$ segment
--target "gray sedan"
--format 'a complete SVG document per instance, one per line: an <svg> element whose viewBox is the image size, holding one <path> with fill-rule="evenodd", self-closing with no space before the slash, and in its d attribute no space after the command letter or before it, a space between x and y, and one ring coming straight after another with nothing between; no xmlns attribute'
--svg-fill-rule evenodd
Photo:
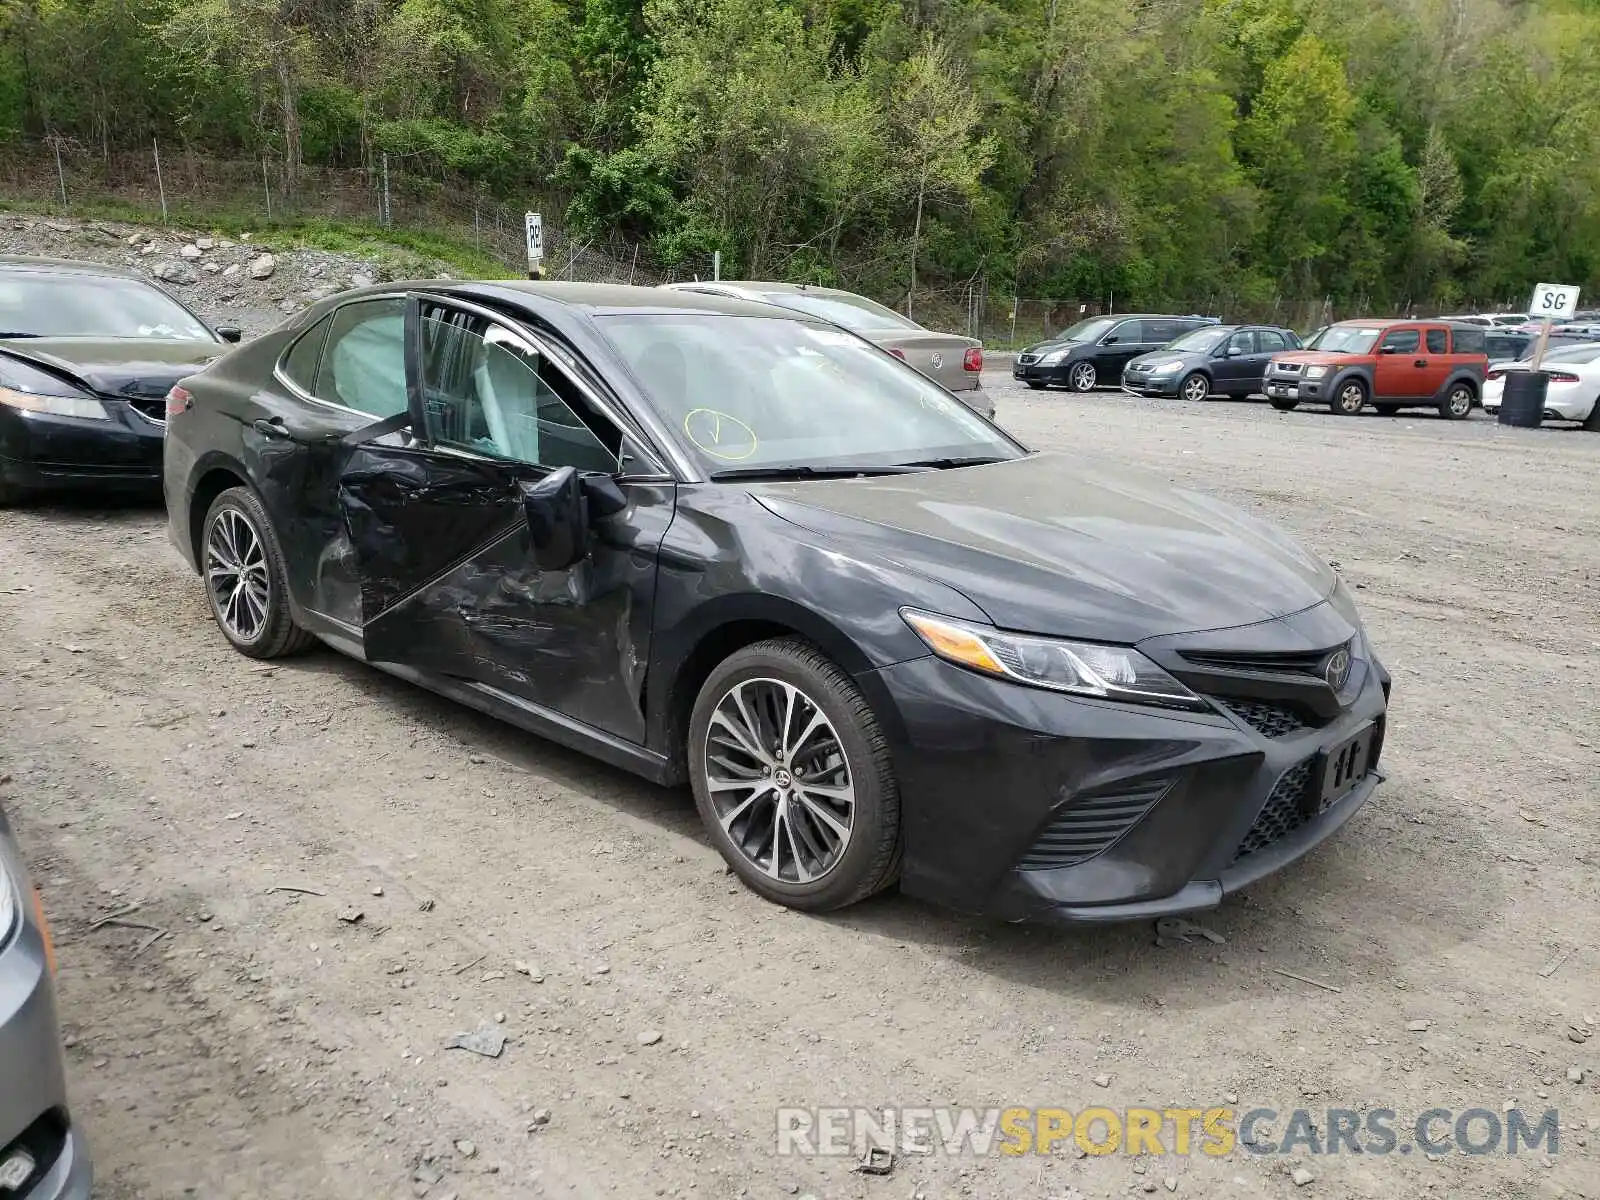
<svg viewBox="0 0 1600 1200"><path fill-rule="evenodd" d="M67 1104L65 1074L53 989L53 953L41 909L24 873L21 857L4 814L0 810L0 1196L10 1200L88 1200L93 1172L81 1131L72 1124Z"/></svg>
<svg viewBox="0 0 1600 1200"><path fill-rule="evenodd" d="M670 290L695 291L767 303L816 316L843 327L884 348L958 396L973 409L992 419L995 414L995 406L981 387L983 363L982 342L968 336L927 330L903 315L866 297L839 289L791 283L721 280L662 285Z"/></svg>

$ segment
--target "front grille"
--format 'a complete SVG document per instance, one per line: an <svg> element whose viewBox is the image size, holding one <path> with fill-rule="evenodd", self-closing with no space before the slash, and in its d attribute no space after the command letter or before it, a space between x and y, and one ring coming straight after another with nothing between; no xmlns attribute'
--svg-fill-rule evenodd
<svg viewBox="0 0 1600 1200"><path fill-rule="evenodd" d="M158 424L166 424L166 404L165 399L154 399L140 398L126 401L134 411L146 419Z"/></svg>
<svg viewBox="0 0 1600 1200"><path fill-rule="evenodd" d="M1018 363L1024 365L1033 364L1039 360L1039 355L1019 354Z"/></svg>
<svg viewBox="0 0 1600 1200"><path fill-rule="evenodd" d="M1297 712L1285 706L1261 701L1254 701L1235 698L1215 697L1215 702L1267 738L1277 738L1301 731L1309 727Z"/></svg>
<svg viewBox="0 0 1600 1200"><path fill-rule="evenodd" d="M1043 870L1076 865L1105 851L1136 825L1170 789L1173 781L1165 778L1135 784L1111 793L1077 798L1044 827L1018 865L1021 870Z"/></svg>
<svg viewBox="0 0 1600 1200"><path fill-rule="evenodd" d="M1302 810L1302 802L1311 783L1314 763L1318 760L1306 759L1290 769L1281 776L1260 813L1239 847L1233 859L1234 863L1269 846L1302 827L1311 818Z"/></svg>
<svg viewBox="0 0 1600 1200"><path fill-rule="evenodd" d="M1184 658L1195 664L1225 671L1307 674L1321 677L1323 662L1340 646L1306 652L1264 653L1191 650L1180 651ZM1355 647L1346 642L1344 647L1355 653Z"/></svg>
<svg viewBox="0 0 1600 1200"><path fill-rule="evenodd" d="M1290 375L1299 374L1301 370L1301 365L1297 363L1289 362L1283 363L1272 363L1272 369L1273 373Z"/></svg>

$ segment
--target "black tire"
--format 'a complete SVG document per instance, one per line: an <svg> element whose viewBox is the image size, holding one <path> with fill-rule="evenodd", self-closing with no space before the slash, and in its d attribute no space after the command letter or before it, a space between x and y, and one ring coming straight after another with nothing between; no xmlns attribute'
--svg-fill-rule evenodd
<svg viewBox="0 0 1600 1200"><path fill-rule="evenodd" d="M1338 390L1329 401L1329 408L1335 415L1350 416L1360 415L1368 400L1368 391L1364 382L1359 379L1352 378L1341 383Z"/></svg>
<svg viewBox="0 0 1600 1200"><path fill-rule="evenodd" d="M867 701L850 677L811 644L795 638L778 638L742 648L713 669L700 690L691 716L686 759L697 806L715 847L747 887L774 903L807 911L830 911L855 903L893 884L900 869L900 798L885 736ZM853 795L850 829L842 849L818 877L808 881L782 879L782 857L774 857L775 873L760 862L760 834L772 809L755 796L739 799L736 787L719 789L717 795L736 793L728 802L729 812L751 811L743 830L735 817L727 830L712 795L708 749L713 719L741 685L766 686L765 680L797 689L806 707L826 718L828 728L792 747L795 751L821 743L839 752L822 760L842 759ZM756 780L756 757L739 751L724 733L718 767L739 766L740 776ZM764 770L775 782L761 787L774 798L785 760L780 754L778 771ZM798 753L786 761L794 767L794 790L802 791ZM800 857L794 831L790 829L790 861L794 866ZM754 853L744 847L756 838ZM777 841L775 816L772 841Z"/></svg>
<svg viewBox="0 0 1600 1200"><path fill-rule="evenodd" d="M1031 390L1042 390L1046 388L1047 384L1041 381L1027 380L1025 385Z"/></svg>
<svg viewBox="0 0 1600 1200"><path fill-rule="evenodd" d="M1195 402L1207 400L1211 393L1211 382L1203 373L1197 371L1186 375L1180 383L1178 395L1183 399Z"/></svg>
<svg viewBox="0 0 1600 1200"><path fill-rule="evenodd" d="M1073 364L1069 370L1068 377L1069 386L1076 392L1085 393L1093 391L1099 384L1097 369L1092 362L1083 361Z"/></svg>
<svg viewBox="0 0 1600 1200"><path fill-rule="evenodd" d="M1471 385L1462 380L1451 385L1445 399L1439 406L1438 411L1441 418L1448 420L1461 420L1470 417L1477 398Z"/></svg>
<svg viewBox="0 0 1600 1200"><path fill-rule="evenodd" d="M24 493L13 485L0 481L0 508L8 507L20 501Z"/></svg>
<svg viewBox="0 0 1600 1200"><path fill-rule="evenodd" d="M1581 431L1600 433L1600 401L1598 400L1580 426Z"/></svg>
<svg viewBox="0 0 1600 1200"><path fill-rule="evenodd" d="M302 652L315 644L316 637L295 623L288 604L287 573L283 553L267 513L256 494L246 486L224 490L211 504L203 525L199 551L200 569L205 582L208 603L219 628L238 651L255 659L274 659ZM212 580L212 538L218 534L218 522L232 522L243 519L260 544L260 566L254 572L265 588L264 612L254 630L241 631L242 621L229 618Z"/></svg>
<svg viewBox="0 0 1600 1200"><path fill-rule="evenodd" d="M1295 410L1298 405L1297 399L1283 398L1272 398L1268 401L1274 409L1281 412L1287 412Z"/></svg>

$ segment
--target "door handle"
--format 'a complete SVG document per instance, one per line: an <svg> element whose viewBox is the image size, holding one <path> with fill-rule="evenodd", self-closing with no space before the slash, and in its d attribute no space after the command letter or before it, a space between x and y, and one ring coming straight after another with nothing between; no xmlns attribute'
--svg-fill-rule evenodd
<svg viewBox="0 0 1600 1200"><path fill-rule="evenodd" d="M1424 368L1428 366L1428 361L1425 359L1414 360L1414 366L1420 368Z"/></svg>
<svg viewBox="0 0 1600 1200"><path fill-rule="evenodd" d="M270 418L257 419L252 422L252 429L262 435L270 438L287 439L290 435L283 418L275 416Z"/></svg>

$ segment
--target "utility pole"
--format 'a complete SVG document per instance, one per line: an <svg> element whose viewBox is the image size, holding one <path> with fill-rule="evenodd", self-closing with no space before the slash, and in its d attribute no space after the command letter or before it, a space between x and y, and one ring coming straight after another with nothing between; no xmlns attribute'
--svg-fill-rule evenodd
<svg viewBox="0 0 1600 1200"><path fill-rule="evenodd" d="M153 138L153 144L155 171L157 176L161 205L163 226L168 224L168 207L164 189L159 152L159 144L158 139Z"/></svg>

